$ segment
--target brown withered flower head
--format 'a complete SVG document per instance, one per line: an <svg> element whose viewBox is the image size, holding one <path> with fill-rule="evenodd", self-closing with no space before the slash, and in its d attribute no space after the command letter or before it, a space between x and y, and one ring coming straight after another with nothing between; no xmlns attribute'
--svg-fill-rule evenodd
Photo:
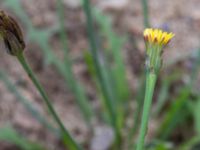
<svg viewBox="0 0 200 150"><path fill-rule="evenodd" d="M0 10L0 35L2 38L4 42L7 52L12 55L16 56L24 51L25 47L25 44L22 32L17 22L11 16L7 15L4 11Z"/></svg>

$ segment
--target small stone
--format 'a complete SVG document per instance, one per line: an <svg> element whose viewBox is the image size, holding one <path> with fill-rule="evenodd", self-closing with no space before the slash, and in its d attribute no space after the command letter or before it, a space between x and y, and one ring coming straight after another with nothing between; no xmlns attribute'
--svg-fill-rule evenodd
<svg viewBox="0 0 200 150"><path fill-rule="evenodd" d="M106 0L102 0L101 2L100 0L99 6L102 10L113 11L120 11L126 9L129 4L129 0L108 0L110 1Z"/></svg>
<svg viewBox="0 0 200 150"><path fill-rule="evenodd" d="M80 7L81 5L80 0L64 0L64 3L69 7L73 9L76 9Z"/></svg>
<svg viewBox="0 0 200 150"><path fill-rule="evenodd" d="M90 147L91 150L108 150L112 144L114 139L114 135L113 131L110 127L102 126L100 127L96 127L95 130L94 138L92 139Z"/></svg>

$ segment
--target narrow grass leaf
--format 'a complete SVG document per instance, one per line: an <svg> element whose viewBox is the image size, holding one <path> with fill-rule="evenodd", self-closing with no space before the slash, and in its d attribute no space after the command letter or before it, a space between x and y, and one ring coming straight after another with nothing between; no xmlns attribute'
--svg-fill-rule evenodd
<svg viewBox="0 0 200 150"><path fill-rule="evenodd" d="M0 128L0 140L2 141L6 141L11 143L14 144L19 147L23 150L45 150L45 148L41 146L41 145L37 143L31 142L17 133L11 126L8 126Z"/></svg>
<svg viewBox="0 0 200 150"><path fill-rule="evenodd" d="M158 131L158 137L159 137L164 140L164 139L168 138L170 134L175 128L179 123L183 122L188 115L189 111L184 107L186 104L187 100L189 100L190 90L187 88L183 88L178 96L173 101L173 102L169 108L166 112L166 114Z"/></svg>

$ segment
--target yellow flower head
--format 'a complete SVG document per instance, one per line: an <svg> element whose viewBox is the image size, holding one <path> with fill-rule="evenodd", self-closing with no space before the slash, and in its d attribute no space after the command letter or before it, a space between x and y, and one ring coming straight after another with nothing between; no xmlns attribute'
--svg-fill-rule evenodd
<svg viewBox="0 0 200 150"><path fill-rule="evenodd" d="M164 46L168 44L170 40L174 37L174 35L171 31L170 33L160 30L162 29L156 29L148 28L146 29L145 29L143 34L144 36L145 41L153 44L156 44Z"/></svg>
<svg viewBox="0 0 200 150"><path fill-rule="evenodd" d="M170 40L174 37L174 34L170 32L170 33L163 31L160 29L156 29L148 28L144 30L144 33L143 33L146 46L146 52L148 60L147 58L146 61L146 65L148 69L149 70L155 73L158 73L161 67L162 63L162 59L161 54L162 56L163 47L168 44Z"/></svg>

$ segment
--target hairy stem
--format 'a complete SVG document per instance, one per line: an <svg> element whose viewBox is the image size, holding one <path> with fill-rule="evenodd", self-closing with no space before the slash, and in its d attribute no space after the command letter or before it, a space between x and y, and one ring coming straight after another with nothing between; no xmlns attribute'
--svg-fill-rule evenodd
<svg viewBox="0 0 200 150"><path fill-rule="evenodd" d="M144 102L142 118L141 123L140 131L139 133L139 137L136 150L143 150L144 148L145 135L146 135L148 127L148 122L149 118L150 110L151 107L153 94L155 86L157 76L156 75L156 74L149 72L147 72L146 81L145 97Z"/></svg>

